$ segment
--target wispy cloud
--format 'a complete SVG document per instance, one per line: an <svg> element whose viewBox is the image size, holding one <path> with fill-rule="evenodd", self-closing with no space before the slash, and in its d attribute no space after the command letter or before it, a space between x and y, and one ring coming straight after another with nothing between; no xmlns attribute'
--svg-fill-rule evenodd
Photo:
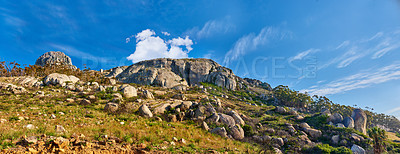
<svg viewBox="0 0 400 154"><path fill-rule="evenodd" d="M312 54L320 51L320 49L312 49L314 48L307 50L299 53L295 56L289 58L289 62L292 61L296 60L300 60L304 58L310 54Z"/></svg>
<svg viewBox="0 0 400 154"><path fill-rule="evenodd" d="M391 114L397 112L399 112L400 111L400 107L395 107L397 108L394 108L385 112L387 114Z"/></svg>
<svg viewBox="0 0 400 154"><path fill-rule="evenodd" d="M214 35L223 34L230 32L234 30L236 26L232 23L230 18L229 16L219 20L211 20L206 22L201 28L197 27L195 27L191 29L186 32L188 36L189 35L194 37L197 39L201 39L210 37Z"/></svg>
<svg viewBox="0 0 400 154"><path fill-rule="evenodd" d="M373 85L383 83L388 81L400 79L400 63L398 62L393 63L393 64L383 67L375 69L370 69L361 71L358 73L336 80L320 86L316 86L306 89L302 90L303 92L307 91L309 93L315 95L327 95L341 93L352 90L362 88L368 87Z"/></svg>
<svg viewBox="0 0 400 154"><path fill-rule="evenodd" d="M223 63L225 66L229 66L232 61L236 60L240 57L252 51L257 49L260 46L265 45L270 41L276 39L280 39L280 40L291 36L291 33L287 31L283 31L277 28L269 27L265 27L257 34L251 33L238 39L234 45L225 55L225 57Z"/></svg>
<svg viewBox="0 0 400 154"><path fill-rule="evenodd" d="M335 48L334 47L334 51L343 52L338 54L339 55L329 60L325 60L328 61L317 68L320 70L326 68L332 65L336 65L337 68L344 68L350 65L354 62L363 58L370 57L373 59L377 59L382 57L392 51L396 49L400 48L400 33L396 32L399 30L394 31L385 33L383 32L379 32L372 36L368 38L361 39L353 41L348 40L344 41Z"/></svg>

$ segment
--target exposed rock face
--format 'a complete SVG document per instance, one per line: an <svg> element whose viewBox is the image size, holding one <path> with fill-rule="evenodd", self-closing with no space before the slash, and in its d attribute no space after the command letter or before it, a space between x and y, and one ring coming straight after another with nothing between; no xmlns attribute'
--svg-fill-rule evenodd
<svg viewBox="0 0 400 154"><path fill-rule="evenodd" d="M352 117L354 120L354 128L364 134L367 135L366 128L367 117L363 110L361 109L355 109L355 111L354 109L352 113Z"/></svg>
<svg viewBox="0 0 400 154"><path fill-rule="evenodd" d="M202 82L207 82L212 83L225 88L235 90L237 85L237 78L230 69L223 67L215 62L211 60L207 59L175 59L161 58L159 59L149 60L140 62L132 65L126 68L122 67L115 68L110 70L109 77L116 77L120 81L126 83L134 83L148 85L156 85L164 87L171 88L178 86L191 86L198 85Z"/></svg>
<svg viewBox="0 0 400 154"><path fill-rule="evenodd" d="M71 83L75 83L79 81L80 79L74 76L70 76L63 74L55 73L53 73L49 75L44 79L44 84L49 85L59 85L63 87L69 82Z"/></svg>
<svg viewBox="0 0 400 154"><path fill-rule="evenodd" d="M51 51L44 54L37 59L35 65L43 66L50 65L64 65L72 69L76 69L76 66L73 65L70 57L69 57L62 52L58 51Z"/></svg>

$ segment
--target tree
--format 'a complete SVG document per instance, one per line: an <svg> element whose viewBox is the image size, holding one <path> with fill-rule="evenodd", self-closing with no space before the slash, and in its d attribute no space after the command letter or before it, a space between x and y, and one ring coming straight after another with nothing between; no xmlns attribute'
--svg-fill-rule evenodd
<svg viewBox="0 0 400 154"><path fill-rule="evenodd" d="M376 154L380 154L384 152L385 150L385 141L387 138L385 130L382 129L378 127L374 127L370 129L368 129L368 135L373 139L374 153Z"/></svg>

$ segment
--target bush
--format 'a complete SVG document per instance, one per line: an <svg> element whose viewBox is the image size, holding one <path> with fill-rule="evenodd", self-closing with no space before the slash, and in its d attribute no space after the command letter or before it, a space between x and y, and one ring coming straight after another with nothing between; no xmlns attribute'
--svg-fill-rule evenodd
<svg viewBox="0 0 400 154"><path fill-rule="evenodd" d="M246 137L253 136L254 132L253 134L253 128L249 125L246 124L243 126L242 127L244 131L244 133Z"/></svg>
<svg viewBox="0 0 400 154"><path fill-rule="evenodd" d="M345 147L340 147L336 148L331 146L328 144L320 144L312 148L306 150L305 152L308 153L313 153L330 154L352 154L352 151L349 149Z"/></svg>

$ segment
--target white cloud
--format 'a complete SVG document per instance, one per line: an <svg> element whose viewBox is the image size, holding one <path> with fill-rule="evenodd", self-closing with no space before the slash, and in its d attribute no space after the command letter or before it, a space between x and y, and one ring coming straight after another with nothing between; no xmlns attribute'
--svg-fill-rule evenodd
<svg viewBox="0 0 400 154"><path fill-rule="evenodd" d="M289 61L300 60L309 55L310 54L315 53L321 51L318 49L310 49L305 51L304 51L300 53L293 57L291 57L290 56Z"/></svg>
<svg viewBox="0 0 400 154"><path fill-rule="evenodd" d="M376 69L365 70L353 75L349 76L330 82L326 84L315 87L311 87L308 89L300 90L303 92L307 91L309 93L315 95L328 95L332 94L341 93L352 90L362 88L368 87L373 85L383 83L388 81L400 79L400 63L398 62L393 63L393 64L383 67Z"/></svg>
<svg viewBox="0 0 400 154"><path fill-rule="evenodd" d="M166 36L170 36L170 33L166 32L161 32L162 34Z"/></svg>
<svg viewBox="0 0 400 154"><path fill-rule="evenodd" d="M341 48L344 47L348 46L350 43L350 41L346 40L348 41L345 41L338 46L337 45L336 50Z"/></svg>
<svg viewBox="0 0 400 154"><path fill-rule="evenodd" d="M277 39L282 39L286 37L291 34L288 32L283 32L275 28L269 27L264 27L257 35L253 33L251 33L238 39L234 45L225 55L224 62L223 62L225 66L227 66L233 61L244 55L248 52L255 50L260 46L267 44L270 40Z"/></svg>
<svg viewBox="0 0 400 154"><path fill-rule="evenodd" d="M195 27L191 29L187 32L190 36L193 36L197 38L198 39L206 38L210 37L214 35L220 34L224 34L232 31L235 29L235 25L231 23L230 17L226 17L221 20L213 20L207 21L201 29L200 29L197 27Z"/></svg>
<svg viewBox="0 0 400 154"><path fill-rule="evenodd" d="M166 41L158 36L154 36L156 35L154 31L149 29L147 29L135 35L136 41L136 48L134 53L130 55L127 59L130 60L134 63L145 60L153 59L158 58L187 58L189 53L192 49L191 45L193 45L192 41L187 35L184 39L180 37L176 38ZM185 50L180 46L185 46L186 50Z"/></svg>
<svg viewBox="0 0 400 154"><path fill-rule="evenodd" d="M400 107L395 107L397 108L394 108L390 110L386 111L386 114L390 114L400 111Z"/></svg>

